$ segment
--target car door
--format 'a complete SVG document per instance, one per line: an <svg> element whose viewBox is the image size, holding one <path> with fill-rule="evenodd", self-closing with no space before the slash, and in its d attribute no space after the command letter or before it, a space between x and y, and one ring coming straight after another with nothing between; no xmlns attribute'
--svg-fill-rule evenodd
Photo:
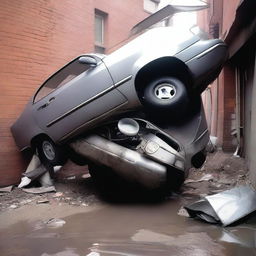
<svg viewBox="0 0 256 256"><path fill-rule="evenodd" d="M94 120L111 110L116 108L126 102L126 98L117 90L114 87L110 74L102 61L94 56L86 55L79 57L68 64L52 76L40 87L35 96L33 102L33 114L38 124L45 132L47 134L56 141L89 122Z"/></svg>

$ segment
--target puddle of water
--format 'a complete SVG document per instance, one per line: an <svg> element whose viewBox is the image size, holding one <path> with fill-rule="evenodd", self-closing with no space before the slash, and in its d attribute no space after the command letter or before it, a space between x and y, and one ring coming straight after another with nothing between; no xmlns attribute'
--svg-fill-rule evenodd
<svg viewBox="0 0 256 256"><path fill-rule="evenodd" d="M256 222L236 226L225 229L219 226L211 225L177 215L178 210L181 206L181 202L177 199L157 204L137 205L133 204L121 205L107 205L96 210L72 215L62 218L65 225L60 225L54 228L45 225L41 225L45 220L43 215L41 220L33 221L21 220L7 228L0 229L0 254L6 256L75 256L105 256L122 255L129 256L140 255L165 256L174 255L181 256L185 255L196 256L218 256L227 255L233 256L246 254L247 255L256 255L255 247L256 243ZM11 214L17 214L14 210Z"/></svg>

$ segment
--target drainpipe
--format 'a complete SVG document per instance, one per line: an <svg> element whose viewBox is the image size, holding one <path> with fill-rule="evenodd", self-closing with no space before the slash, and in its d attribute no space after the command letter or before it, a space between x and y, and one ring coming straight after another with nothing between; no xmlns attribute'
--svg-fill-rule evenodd
<svg viewBox="0 0 256 256"><path fill-rule="evenodd" d="M256 149L256 56L255 54L254 71L253 83L252 96L251 115L251 128L249 136L250 136L250 141L249 160L249 175L251 183L253 186L255 190L256 188L256 159L255 155Z"/></svg>
<svg viewBox="0 0 256 256"><path fill-rule="evenodd" d="M240 94L241 96L240 85L240 79L239 70L237 67L235 70L235 75L236 93L236 106L235 110L236 114L236 132L237 144L238 142L237 147L233 155L237 157L239 157L239 155L241 144L241 119L240 115L241 111L241 105L240 98L241 100Z"/></svg>

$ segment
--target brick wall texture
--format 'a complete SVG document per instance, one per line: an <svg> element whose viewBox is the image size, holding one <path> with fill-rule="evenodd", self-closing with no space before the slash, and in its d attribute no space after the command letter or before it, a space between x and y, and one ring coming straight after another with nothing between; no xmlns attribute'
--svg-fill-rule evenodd
<svg viewBox="0 0 256 256"><path fill-rule="evenodd" d="M94 48L94 16L95 8L107 13L106 26L106 43L105 47L109 47L126 38L127 38L130 28L148 15L143 9L143 0L112 0L110 1L100 0L0 0L0 7L0 86L1 90L0 101L0 186L18 183L22 172L26 166L27 162L18 150L10 133L10 126L20 114L28 100L47 77L73 58L82 53L93 52Z"/></svg>
<svg viewBox="0 0 256 256"><path fill-rule="evenodd" d="M211 97L212 95L211 104L212 104L211 109L213 111L208 114L208 119L211 119L211 134L218 137L218 144L225 151L235 152L237 142L231 132L234 127L236 101L235 73L234 67L227 63L224 67L218 79L211 85ZM229 1L227 0L208 0L210 7L207 11L199 13L198 16L198 26L210 33L210 24L218 23L220 27L220 38L225 39L234 21L236 13L236 10L240 3L240 0Z"/></svg>

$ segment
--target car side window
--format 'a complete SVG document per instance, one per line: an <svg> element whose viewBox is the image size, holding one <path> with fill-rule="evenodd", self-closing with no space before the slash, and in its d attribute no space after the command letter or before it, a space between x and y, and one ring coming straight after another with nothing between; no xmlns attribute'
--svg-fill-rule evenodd
<svg viewBox="0 0 256 256"><path fill-rule="evenodd" d="M34 98L34 103L35 103L49 94L55 90L61 87L69 82L75 78L79 75L84 72L90 68L90 65L88 65L84 63L79 62L79 58L78 58L68 64L61 69L47 80L45 82L40 88L37 92Z"/></svg>

